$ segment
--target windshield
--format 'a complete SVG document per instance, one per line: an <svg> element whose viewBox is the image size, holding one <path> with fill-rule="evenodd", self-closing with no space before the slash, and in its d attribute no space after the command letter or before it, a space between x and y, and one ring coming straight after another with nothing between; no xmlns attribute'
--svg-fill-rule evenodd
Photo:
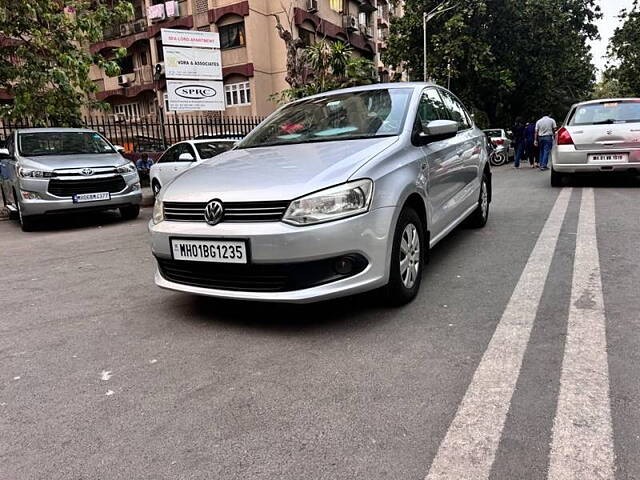
<svg viewBox="0 0 640 480"><path fill-rule="evenodd" d="M486 135L490 137L502 137L502 135L503 135L501 130L485 130Z"/></svg>
<svg viewBox="0 0 640 480"><path fill-rule="evenodd" d="M20 155L26 156L63 155L116 153L113 148L98 132L92 132L83 131L79 132L43 132L25 133L19 134L18 140Z"/></svg>
<svg viewBox="0 0 640 480"><path fill-rule="evenodd" d="M613 124L636 123L640 123L640 101L632 100L628 101L608 102L584 105L577 108L569 123L576 126L583 125Z"/></svg>
<svg viewBox="0 0 640 480"><path fill-rule="evenodd" d="M213 142L197 143L195 144L196 148L201 159L206 159L211 158L224 152L230 150L233 146L233 142L219 142L211 141Z"/></svg>
<svg viewBox="0 0 640 480"><path fill-rule="evenodd" d="M297 102L283 108L252 132L240 143L239 148L246 148L327 141L347 140L400 135L412 90L407 88L390 88L329 95Z"/></svg>

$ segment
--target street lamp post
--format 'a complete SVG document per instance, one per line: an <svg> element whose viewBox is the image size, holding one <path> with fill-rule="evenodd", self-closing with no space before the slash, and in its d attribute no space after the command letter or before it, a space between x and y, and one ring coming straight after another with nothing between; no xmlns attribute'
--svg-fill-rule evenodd
<svg viewBox="0 0 640 480"><path fill-rule="evenodd" d="M447 7L449 0L445 0L429 12L424 12L423 17L423 78L425 82L428 81L427 68L427 23L434 18L439 15L456 7L456 5L454 5Z"/></svg>

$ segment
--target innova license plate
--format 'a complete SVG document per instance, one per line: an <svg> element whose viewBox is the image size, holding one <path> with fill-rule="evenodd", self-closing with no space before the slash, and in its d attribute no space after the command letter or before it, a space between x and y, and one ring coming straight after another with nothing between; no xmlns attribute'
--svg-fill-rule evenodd
<svg viewBox="0 0 640 480"><path fill-rule="evenodd" d="M628 162L629 153L604 153L602 154L588 154L588 162L621 162L623 163Z"/></svg>
<svg viewBox="0 0 640 480"><path fill-rule="evenodd" d="M110 200L110 192L97 192L99 193L76 194L72 196L73 203L81 203L86 202L99 201Z"/></svg>
<svg viewBox="0 0 640 480"><path fill-rule="evenodd" d="M202 240L180 239L170 239L173 259L177 260L198 261L203 262L244 264L248 263L246 242L242 240Z"/></svg>

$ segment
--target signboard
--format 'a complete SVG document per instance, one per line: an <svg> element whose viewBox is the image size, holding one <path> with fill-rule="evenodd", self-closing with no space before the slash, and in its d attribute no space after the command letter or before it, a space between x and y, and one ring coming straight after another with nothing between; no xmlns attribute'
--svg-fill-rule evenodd
<svg viewBox="0 0 640 480"><path fill-rule="evenodd" d="M221 111L225 110L224 88L222 81L200 80L166 80L169 107L170 111Z"/></svg>
<svg viewBox="0 0 640 480"><path fill-rule="evenodd" d="M172 47L163 47L166 77L173 79L183 79L196 78L202 80L222 80L222 76L221 55L220 50L213 49Z"/></svg>
<svg viewBox="0 0 640 480"><path fill-rule="evenodd" d="M161 38L163 46L172 45L170 46L192 47L213 48L220 49L220 43L219 34L215 32L211 32L188 30L169 29L163 28L161 31Z"/></svg>

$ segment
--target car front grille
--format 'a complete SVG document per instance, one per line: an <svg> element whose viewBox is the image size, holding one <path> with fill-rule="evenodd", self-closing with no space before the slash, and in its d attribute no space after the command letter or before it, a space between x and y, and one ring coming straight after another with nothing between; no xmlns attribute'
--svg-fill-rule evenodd
<svg viewBox="0 0 640 480"><path fill-rule="evenodd" d="M271 222L281 220L289 204L289 201L270 201L268 202L235 202L223 203L224 213L221 222ZM181 221L204 222L204 211L207 203L164 202L164 214L165 220L174 221Z"/></svg>
<svg viewBox="0 0 640 480"><path fill-rule="evenodd" d="M160 273L166 279L172 282L191 286L221 290L259 292L269 292L292 291L320 285L352 276L363 271L367 265L367 260L359 255L353 254L339 259L349 258L353 269L347 273L337 273L335 267L339 257L307 262L283 264L249 264L245 265L173 260L162 258L157 258Z"/></svg>
<svg viewBox="0 0 640 480"><path fill-rule="evenodd" d="M53 195L63 197L69 197L75 194L94 193L103 192L116 193L126 189L126 183L123 177L119 175L105 178L97 178L73 180L50 179L48 186L48 192Z"/></svg>

